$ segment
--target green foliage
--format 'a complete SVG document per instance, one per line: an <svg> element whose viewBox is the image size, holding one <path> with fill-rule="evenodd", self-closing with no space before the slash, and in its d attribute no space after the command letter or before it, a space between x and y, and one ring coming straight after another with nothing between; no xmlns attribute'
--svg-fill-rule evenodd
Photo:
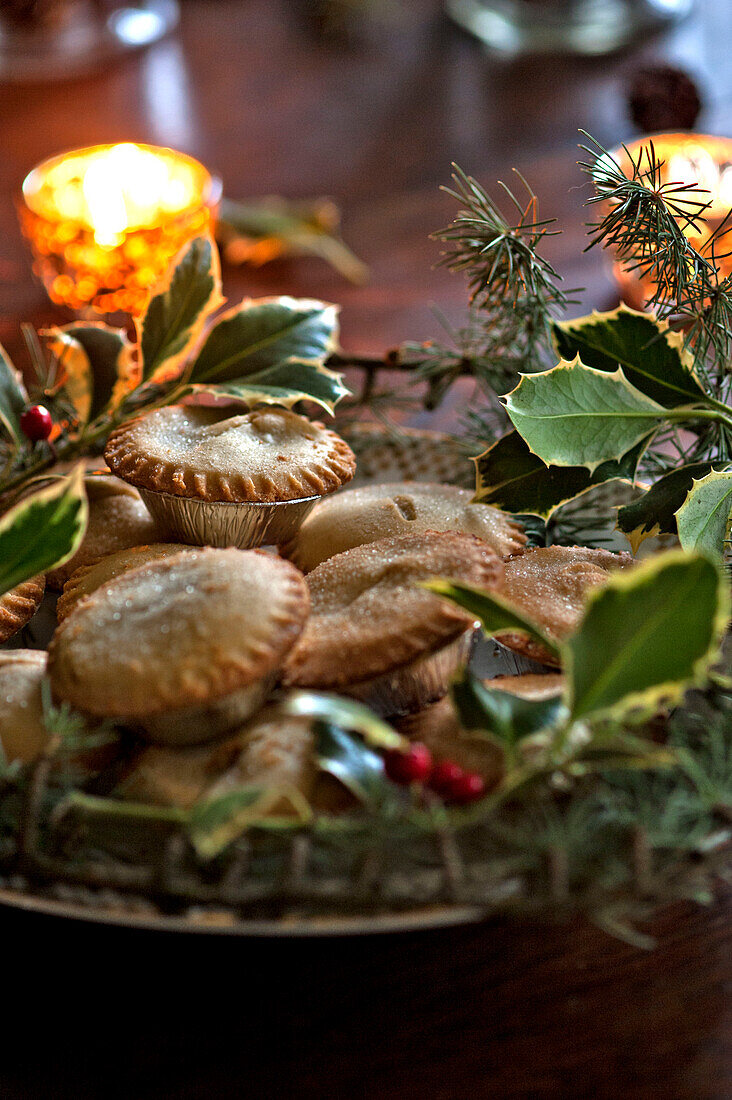
<svg viewBox="0 0 732 1100"><path fill-rule="evenodd" d="M244 381L230 383L202 384L185 386L184 393L204 393L242 403L249 408L259 404L271 404L289 408L301 401L311 401L333 415L338 400L349 392L343 383L341 375L326 368L317 361L293 358L284 362L254 373Z"/></svg>
<svg viewBox="0 0 732 1100"><path fill-rule="evenodd" d="M479 619L486 637L497 636L506 631L516 631L537 639L551 653L558 657L559 653L557 646L542 630L538 625L495 594L446 578L435 578L422 583L422 587L449 599Z"/></svg>
<svg viewBox="0 0 732 1100"><path fill-rule="evenodd" d="M584 466L591 472L607 461L618 461L653 431L665 414L665 410L629 383L620 368L611 373L586 367L577 357L573 362L561 361L555 368L539 374L523 377L517 388L506 397L505 404L509 417L532 451L548 464L563 466Z"/></svg>
<svg viewBox="0 0 732 1100"><path fill-rule="evenodd" d="M732 505L732 471L713 471L698 480L694 480L686 498L676 513L676 519L679 537L682 547L687 550L697 550L712 555L721 555Z"/></svg>
<svg viewBox="0 0 732 1100"><path fill-rule="evenodd" d="M216 234L223 247L224 259L230 263L246 263L257 266L282 256L319 256L351 282L361 284L368 280L368 269L345 244L338 233L340 214L334 203L326 198L290 203L276 197L255 202L245 203L226 199L222 200L216 222Z"/></svg>
<svg viewBox="0 0 732 1100"><path fill-rule="evenodd" d="M586 367L613 373L620 367L629 383L648 397L667 408L705 399L705 392L692 371L693 358L684 346L683 335L670 331L665 322L659 322L651 315L637 312L622 304L618 309L608 313L593 312L590 316L555 324L553 330L557 350L562 360L574 360L577 356Z"/></svg>
<svg viewBox="0 0 732 1100"><path fill-rule="evenodd" d="M3 347L0 344L0 426L15 445L20 446L23 438L20 427L20 418L28 403L28 396L22 383L20 376L13 366Z"/></svg>
<svg viewBox="0 0 732 1100"><path fill-rule="evenodd" d="M181 252L163 279L153 292L144 315L137 324L144 381L156 382L162 378L175 377L197 341L206 319L222 303L218 254L211 240L205 237L199 237L189 243Z"/></svg>
<svg viewBox="0 0 732 1100"><path fill-rule="evenodd" d="M332 695L303 692L291 692L282 704L283 712L298 717L304 717L360 735L367 744L380 749L401 748L406 747L406 740L394 731L392 727L374 714L365 706L352 700Z"/></svg>
<svg viewBox="0 0 732 1100"><path fill-rule="evenodd" d="M337 307L323 302L280 297L246 301L224 314L211 329L186 378L191 383L204 383L238 381L280 365L293 358L323 363L337 345L338 334Z"/></svg>
<svg viewBox="0 0 732 1100"><path fill-rule="evenodd" d="M200 800L191 808L186 821L188 836L198 856L205 860L213 859L250 827L263 821L271 810L281 803L286 803L294 814L292 824L302 824L310 818L310 811L307 803L297 789L288 786L276 787L265 787L252 785L239 787L223 794Z"/></svg>
<svg viewBox="0 0 732 1100"><path fill-rule="evenodd" d="M529 513L547 518L562 504L606 481L619 478L633 481L641 454L649 440L645 438L618 461L603 462L591 472L583 466L572 467L547 465L532 451L517 430L506 434L475 460L477 477L476 502L486 503L516 514Z"/></svg>
<svg viewBox="0 0 732 1100"><path fill-rule="evenodd" d="M84 487L83 470L79 467L67 478L59 479L49 486L22 500L0 518L0 595L35 576L49 571L71 558L80 545L85 530L88 508Z"/></svg>
<svg viewBox="0 0 732 1100"><path fill-rule="evenodd" d="M363 740L345 729L328 722L315 721L317 763L321 770L331 775L344 785L360 802L374 811L385 811L396 802L394 787L385 776L383 758L365 744Z"/></svg>
<svg viewBox="0 0 732 1100"><path fill-rule="evenodd" d="M634 554L644 540L657 534L677 534L676 514L686 498L695 478L704 477L712 468L710 463L695 463L674 470L662 477L638 499L618 509L617 528L627 536Z"/></svg>
<svg viewBox="0 0 732 1100"><path fill-rule="evenodd" d="M706 556L670 551L630 571L613 575L605 586L589 597L581 623L562 648L568 680L568 700L573 720L604 712L627 712L637 707L647 713L660 705L679 701L685 689L700 680L718 654L720 637L728 621L729 597L722 573Z"/></svg>
<svg viewBox="0 0 732 1100"><path fill-rule="evenodd" d="M73 346L81 348L86 358L88 365L90 397L88 414L85 419L94 419L111 406L115 405L130 387L134 369L133 346L127 337L125 330L112 327L102 323L76 322L61 328L52 329L43 334L51 339L52 349L55 341L60 341L59 352L66 342L73 342Z"/></svg>
<svg viewBox="0 0 732 1100"><path fill-rule="evenodd" d="M560 691L556 696L543 700L528 700L500 690L491 689L465 669L451 686L451 695L462 726L467 731L479 730L488 731L500 742L511 747L524 738L556 725L559 721L563 705Z"/></svg>

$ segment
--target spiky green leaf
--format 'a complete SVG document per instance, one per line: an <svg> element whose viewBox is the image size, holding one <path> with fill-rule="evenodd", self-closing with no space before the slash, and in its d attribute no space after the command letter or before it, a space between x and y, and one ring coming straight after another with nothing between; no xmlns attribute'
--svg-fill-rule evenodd
<svg viewBox="0 0 732 1100"><path fill-rule="evenodd" d="M713 471L694 482L684 501L676 513L676 519L679 537L682 547L687 550L696 550L714 555L721 555L732 505L732 471Z"/></svg>
<svg viewBox="0 0 732 1100"><path fill-rule="evenodd" d="M704 390L693 372L693 359L685 347L683 334L671 332L666 322L657 320L652 314L638 312L622 304L618 309L607 313L594 312L590 315L569 321L553 323L553 335L558 352L563 360L573 360L577 355L586 366L612 373L621 367L627 380L637 389L655 401L668 408L700 401L705 397Z"/></svg>
<svg viewBox="0 0 732 1100"><path fill-rule="evenodd" d="M462 725L467 730L486 730L504 744L513 745L523 738L550 727L558 721L563 705L561 693L544 700L529 700L487 686L465 669L451 687L451 695Z"/></svg>
<svg viewBox="0 0 732 1100"><path fill-rule="evenodd" d="M729 593L720 569L706 556L670 551L652 559L633 570L612 575L607 584L589 597L580 626L561 648L568 686L568 701L573 718L669 704L679 700L687 687L699 682L718 653L719 640L727 624L729 612Z"/></svg>
<svg viewBox="0 0 732 1100"><path fill-rule="evenodd" d="M25 442L20 426L20 419L28 403L28 396L19 373L15 369L5 349L0 344L0 426L17 448L22 446Z"/></svg>
<svg viewBox="0 0 732 1100"><path fill-rule="evenodd" d="M659 479L649 490L636 500L620 508L617 515L617 527L628 539L634 554L645 539L660 534L677 534L676 513L683 503L695 479L703 477L712 470L713 465L707 462L689 464L674 470Z"/></svg>
<svg viewBox="0 0 732 1100"><path fill-rule="evenodd" d="M187 379L192 383L207 383L241 382L264 371L275 368L292 359L313 361L322 365L337 345L338 325L338 307L315 300L280 297L245 301L225 313L210 331Z"/></svg>
<svg viewBox="0 0 732 1100"><path fill-rule="evenodd" d="M531 513L547 518L562 504L601 483L613 479L633 480L641 454L648 444L650 437L645 438L618 461L601 463L591 474L584 466L570 467L548 466L533 453L516 430L506 434L475 460L477 480L476 501L492 505L513 513Z"/></svg>
<svg viewBox="0 0 732 1100"><path fill-rule="evenodd" d="M666 415L666 410L630 384L620 368L612 373L586 367L578 357L572 362L563 361L547 372L522 376L520 384L503 400L509 417L532 451L548 465L586 467L591 473L605 462L619 460L656 429Z"/></svg>
<svg viewBox="0 0 732 1100"><path fill-rule="evenodd" d="M556 644L547 637L540 627L517 610L494 594L447 578L435 578L421 583L423 587L454 602L479 619L487 636L497 636L506 631L517 631L537 639L554 655L558 657L559 653Z"/></svg>
<svg viewBox="0 0 732 1100"><path fill-rule="evenodd" d="M144 381L159 382L176 376L198 340L206 319L222 302L218 253L212 241L206 236L194 239L177 256L163 278L153 289L145 312L136 323L142 359L142 377Z"/></svg>
<svg viewBox="0 0 732 1100"><path fill-rule="evenodd" d="M0 518L0 595L31 578L55 568L73 556L80 544L85 530L88 510L82 467L78 466L67 478L55 480L53 484L22 500Z"/></svg>
<svg viewBox="0 0 732 1100"><path fill-rule="evenodd" d="M290 408L301 400L311 401L332 414L338 401L349 392L342 379L342 375L332 371L317 362L298 359L292 359L257 372L247 377L245 381L226 383L190 385L188 392L203 393L239 402L250 408L259 404L273 404Z"/></svg>
<svg viewBox="0 0 732 1100"><path fill-rule="evenodd" d="M89 386L91 395L88 416L91 421L109 407L114 408L134 384L136 370L133 347L124 330L112 327L100 322L77 322L62 327L48 330L44 335L50 338L50 348L61 358L64 353L64 347L68 341L73 341L82 348L88 362L90 374Z"/></svg>

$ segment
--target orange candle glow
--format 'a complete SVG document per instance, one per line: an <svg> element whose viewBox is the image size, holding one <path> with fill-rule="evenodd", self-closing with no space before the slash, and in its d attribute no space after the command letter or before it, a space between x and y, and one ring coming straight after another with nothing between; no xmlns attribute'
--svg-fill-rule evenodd
<svg viewBox="0 0 732 1100"><path fill-rule="evenodd" d="M663 163L661 169L662 183L676 182L698 187L699 192L690 196L693 200L710 204L695 228L686 225L683 232L697 251L703 250L711 235L732 209L732 140L721 137L688 133L652 135L627 146L628 151L636 162L642 148L652 140L657 160ZM615 264L615 271L624 299L631 305L640 309L653 294L655 287L651 278L640 279L636 273L623 270L621 264ZM732 257L722 255L731 248L725 231L719 248L715 250L715 261L723 278L732 271ZM625 149L613 151L612 157L628 173L631 167Z"/></svg>
<svg viewBox="0 0 732 1100"><path fill-rule="evenodd" d="M134 314L143 307L148 292L183 245L208 227L220 195L220 185L196 160L173 150L129 143L84 148L49 159L31 171L23 183L23 203L20 208L21 227L32 245L36 269L53 301L81 310L92 309L103 314L122 311Z"/></svg>

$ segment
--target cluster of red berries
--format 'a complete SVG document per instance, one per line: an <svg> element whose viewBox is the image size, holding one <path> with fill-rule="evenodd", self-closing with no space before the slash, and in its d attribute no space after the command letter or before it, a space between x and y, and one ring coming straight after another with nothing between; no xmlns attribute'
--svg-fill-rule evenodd
<svg viewBox="0 0 732 1100"><path fill-rule="evenodd" d="M485 783L481 775L464 769L454 761L446 760L435 763L429 750L424 744L415 742L404 752L395 749L387 751L384 758L386 775L393 781L401 785L408 785L412 783L421 783L437 793L447 802L455 804L467 804L480 798L485 792Z"/></svg>
<svg viewBox="0 0 732 1100"><path fill-rule="evenodd" d="M31 443L48 439L53 428L53 421L50 412L42 405L34 405L27 409L20 418L20 428Z"/></svg>

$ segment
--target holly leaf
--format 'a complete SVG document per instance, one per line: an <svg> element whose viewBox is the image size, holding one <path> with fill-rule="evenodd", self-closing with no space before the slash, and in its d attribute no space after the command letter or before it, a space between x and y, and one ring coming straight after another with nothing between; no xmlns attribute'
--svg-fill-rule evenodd
<svg viewBox="0 0 732 1100"><path fill-rule="evenodd" d="M546 700L528 700L503 691L489 688L466 669L451 687L451 695L462 726L467 730L485 730L505 745L513 745L524 738L554 725L559 717L563 707L561 692Z"/></svg>
<svg viewBox="0 0 732 1100"><path fill-rule="evenodd" d="M678 702L687 688L702 681L707 670L718 654L719 642L729 619L729 594L721 570L706 556L670 550L627 572L612 574L607 584L590 595L577 631L561 646L567 681L568 704L574 720L603 712L621 713L640 708L645 710Z"/></svg>
<svg viewBox="0 0 732 1100"><path fill-rule="evenodd" d="M20 427L20 418L27 407L29 399L20 375L13 365L5 349L0 344L0 426L10 438L16 447L22 447L26 442Z"/></svg>
<svg viewBox="0 0 732 1100"><path fill-rule="evenodd" d="M349 392L342 380L342 375L332 372L315 361L293 359L251 375L246 382L188 386L186 393L206 394L252 407L259 404L272 404L289 408L303 400L308 400L320 406L332 415L339 400Z"/></svg>
<svg viewBox="0 0 732 1100"><path fill-rule="evenodd" d="M694 479L693 484L684 501L676 513L677 528L682 547L686 550L696 550L713 555L721 555L727 530L727 525L732 507L732 470L724 471L717 470L709 473L698 480Z"/></svg>
<svg viewBox="0 0 732 1100"><path fill-rule="evenodd" d="M407 740L399 734L389 725L362 704L339 696L306 692L292 692L282 704L283 712L298 717L305 717L358 734L369 744L377 748L386 749L404 749L408 744Z"/></svg>
<svg viewBox="0 0 732 1100"><path fill-rule="evenodd" d="M519 385L503 399L509 417L532 451L547 464L566 467L585 466L591 473L606 461L618 461L630 450L653 432L666 414L666 410L630 384L620 368L611 373L586 367L578 357L571 362L563 361L547 372L522 376Z"/></svg>
<svg viewBox="0 0 732 1100"><path fill-rule="evenodd" d="M83 466L79 465L68 477L59 479L49 486L22 500L0 518L0 596L28 579L57 567L72 557L80 545L86 526L88 507L84 485Z"/></svg>
<svg viewBox="0 0 732 1100"><path fill-rule="evenodd" d="M109 408L113 410L134 387L138 380L138 368L135 358L134 347L127 336L125 330L112 327L100 322L72 324L47 330L41 334L48 338L51 351L67 366L64 356L68 347L83 349L88 365L89 408L87 419L92 420Z"/></svg>
<svg viewBox="0 0 732 1100"><path fill-rule="evenodd" d="M553 324L553 334L558 353L563 360L571 360L578 356L586 366L611 373L621 367L628 382L651 399L668 408L704 400L705 392L693 371L693 358L684 345L684 335L670 331L668 324L647 313L638 312L622 304L618 309L606 313L594 312L589 316Z"/></svg>
<svg viewBox="0 0 732 1100"><path fill-rule="evenodd" d="M660 534L677 534L676 513L683 504L695 478L702 478L713 469L713 463L691 463L672 471L659 479L651 488L638 499L620 508L617 515L617 527L628 539L635 555L644 539Z"/></svg>
<svg viewBox="0 0 732 1100"><path fill-rule="evenodd" d="M322 364L337 346L338 332L338 307L316 300L279 297L245 301L223 315L210 331L187 379L192 383L242 382L259 373L282 365L292 359L311 361Z"/></svg>
<svg viewBox="0 0 732 1100"><path fill-rule="evenodd" d="M295 788L284 785L265 787L252 785L239 787L220 796L200 800L190 810L187 824L190 841L201 859L213 859L247 830L253 826L263 823L270 811L284 800L289 803L296 815L287 821L292 826L306 823L311 817L309 806L301 793Z"/></svg>
<svg viewBox="0 0 732 1100"><path fill-rule="evenodd" d="M196 344L208 316L222 305L220 270L217 250L210 238L203 236L193 240L180 252L160 282L153 288L144 314L136 322L142 362L142 381L158 384L175 377L180 373L181 365Z"/></svg>
<svg viewBox="0 0 732 1100"><path fill-rule="evenodd" d="M420 582L421 586L452 601L469 612L480 620L484 633L490 637L495 637L506 631L518 631L538 640L558 659L559 653L556 643L549 639L539 626L523 615L515 608L492 593L455 581L444 578L434 578L424 582Z"/></svg>
<svg viewBox="0 0 732 1100"><path fill-rule="evenodd" d="M366 745L362 739L345 729L327 722L317 721L315 725L317 762L321 770L333 776L341 783L362 803L374 809L379 808L384 809L388 803L394 803L394 787L385 777L383 757Z"/></svg>
<svg viewBox="0 0 732 1100"><path fill-rule="evenodd" d="M340 215L338 209L332 201L323 198L291 203L274 197L256 202L246 203L223 199L218 213L216 225L217 238L222 242L225 261L236 264L246 263L259 266L281 256L311 255L320 257L351 282L361 284L368 280L368 269L345 244L338 234Z"/></svg>
<svg viewBox="0 0 732 1100"><path fill-rule="evenodd" d="M508 433L475 459L477 480L476 502L490 504L514 514L529 513L547 518L562 504L599 484L612 479L634 480L639 459L652 437L646 437L619 460L601 463L592 473L582 466L572 467L548 466L533 453L517 431Z"/></svg>

